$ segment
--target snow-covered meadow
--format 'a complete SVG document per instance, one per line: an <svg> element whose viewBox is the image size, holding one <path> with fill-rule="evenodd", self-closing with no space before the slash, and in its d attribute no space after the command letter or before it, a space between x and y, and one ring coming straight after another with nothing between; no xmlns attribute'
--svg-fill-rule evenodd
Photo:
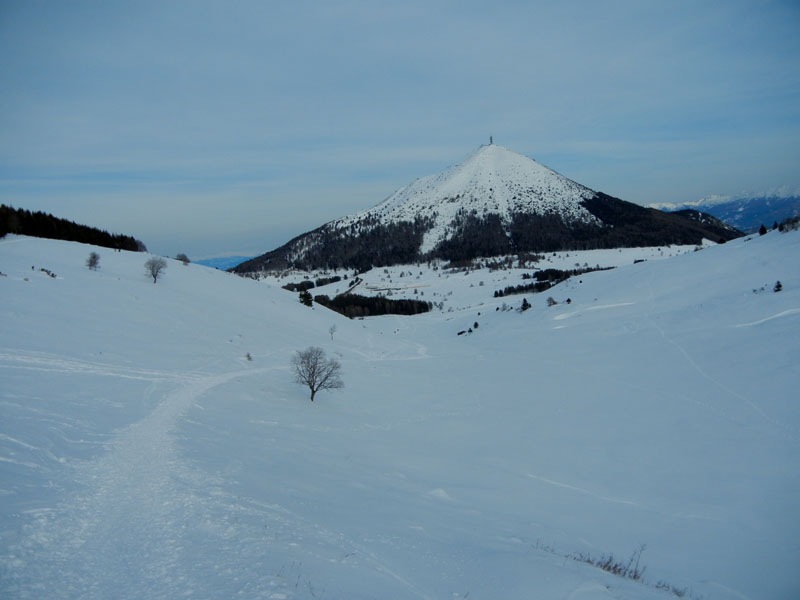
<svg viewBox="0 0 800 600"><path fill-rule="evenodd" d="M419 316L348 320L319 306L308 309L276 284L173 261L155 286L144 272L144 255L16 236L0 240L0 596L11 598L303 598L328 599L665 598L790 598L800 594L800 407L797 390L800 379L800 233L772 233L694 252L630 251L615 270L584 274L540 295L491 297L514 272L447 274L423 266L368 273L375 283L408 270L428 301L449 298L443 309ZM319 393L313 404L289 372L292 353L311 345L319 345L343 364L345 390ZM613 557L624 564L640 549L639 566L647 568L639 581L616 576L577 559ZM550 257L551 266L608 264L601 254ZM534 306L526 312L497 310L504 304L518 306L523 296ZM96 272L84 266L91 250L102 256Z"/></svg>

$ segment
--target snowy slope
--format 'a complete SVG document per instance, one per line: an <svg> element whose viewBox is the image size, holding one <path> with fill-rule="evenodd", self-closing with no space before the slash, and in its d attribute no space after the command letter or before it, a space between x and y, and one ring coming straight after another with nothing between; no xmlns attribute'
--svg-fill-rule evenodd
<svg viewBox="0 0 800 600"><path fill-rule="evenodd" d="M446 279L453 294L474 295L455 312L349 321L320 307L309 309L275 286L172 260L156 286L143 273L144 256L55 241L11 237L0 242L0 499L0 596L12 598L471 598L674 598L660 583L696 598L786 598L798 595L800 410L795 400L800 357L800 233L773 234L582 276L529 299L534 307L525 313L497 311L502 302L468 276ZM314 343L342 361L346 388L310 401L288 372L291 353ZM628 557L643 544L644 582L616 577L568 555ZM83 265L90 250L102 254L99 271ZM424 271L432 294L440 273ZM478 321L472 335L455 335ZM561 302L547 309L546 294Z"/></svg>
<svg viewBox="0 0 800 600"><path fill-rule="evenodd" d="M579 203L583 200L594 197L595 193L529 158L497 145L492 144L481 147L462 162L438 174L421 178L400 189L375 207L333 222L332 227L341 228L376 217L383 223L410 221L419 216L434 218L434 227L426 233L420 252L424 253L431 250L448 235L448 229L459 210L476 211L481 215L487 212L501 215L507 219L519 212L542 214L551 213L564 215L566 222L598 223L597 219Z"/></svg>

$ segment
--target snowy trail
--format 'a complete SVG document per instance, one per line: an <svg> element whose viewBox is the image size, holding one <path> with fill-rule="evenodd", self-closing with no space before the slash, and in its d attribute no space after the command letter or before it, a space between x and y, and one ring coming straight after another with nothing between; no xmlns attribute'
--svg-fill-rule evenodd
<svg viewBox="0 0 800 600"><path fill-rule="evenodd" d="M183 541L187 532L205 511L204 502L184 481L190 474L189 466L182 464L171 433L180 419L200 396L212 388L235 378L260 372L249 370L204 377L179 376L180 387L169 394L146 418L123 430L109 444L109 451L99 458L79 465L75 476L82 490L54 508L33 512L19 548L11 548L10 577L3 585L18 597L115 598L123 589L129 598L172 597L192 592L193 584L180 559Z"/></svg>
<svg viewBox="0 0 800 600"><path fill-rule="evenodd" d="M0 348L0 367L47 372L88 375L95 375L152 381L161 381L177 378L173 373L162 371L112 365L105 363L65 358L60 355L42 352L27 352L11 349Z"/></svg>
<svg viewBox="0 0 800 600"><path fill-rule="evenodd" d="M164 398L147 417L119 431L106 443L107 451L96 459L77 464L73 477L79 489L54 506L27 511L20 541L7 547L0 559L0 592L14 598L106 599L111 598L239 597L282 599L323 597L313 571L299 559L289 560L300 548L296 540L305 540L301 554L305 559L329 564L362 565L411 597L429 600L435 597L414 585L369 547L297 514L283 506L230 495L225 482L210 473L200 472L181 456L174 434L177 426L205 393L234 379L263 374L281 367L266 367L207 376L153 371L153 383L143 392L147 396L164 392ZM128 369L62 360L54 356L16 356L14 368L44 368L126 377Z"/></svg>

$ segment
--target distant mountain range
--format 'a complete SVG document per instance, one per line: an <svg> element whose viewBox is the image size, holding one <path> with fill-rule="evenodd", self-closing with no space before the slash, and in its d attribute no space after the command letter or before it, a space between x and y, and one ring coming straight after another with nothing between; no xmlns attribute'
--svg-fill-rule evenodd
<svg viewBox="0 0 800 600"><path fill-rule="evenodd" d="M288 268L312 269L337 268L367 269L371 267L416 262L436 258L457 261L516 253L700 243L704 238L719 242L739 237L742 233L707 215L668 213L627 202L590 189L567 178L531 159L494 144L480 147L462 162L440 173L419 179L397 191L375 207L331 222L295 238L279 248L241 264L231 270L240 273L281 270Z"/></svg>
<svg viewBox="0 0 800 600"><path fill-rule="evenodd" d="M225 256L223 257L216 257L205 259L199 259L192 262L221 270L228 270L244 262L253 258L252 256Z"/></svg>
<svg viewBox="0 0 800 600"><path fill-rule="evenodd" d="M734 197L726 196L713 196L696 201L679 204L654 204L650 207L671 211L677 211L689 209L702 211L715 217L727 224L746 233L756 232L762 224L770 229L775 222L779 223L785 219L800 215L800 191L783 190L756 195L746 194Z"/></svg>

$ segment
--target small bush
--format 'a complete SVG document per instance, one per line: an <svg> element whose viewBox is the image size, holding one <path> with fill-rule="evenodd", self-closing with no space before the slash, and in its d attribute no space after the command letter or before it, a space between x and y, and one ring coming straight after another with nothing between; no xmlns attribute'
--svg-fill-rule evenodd
<svg viewBox="0 0 800 600"><path fill-rule="evenodd" d="M96 252L91 252L89 256L86 261L86 266L91 270L95 270L99 267L100 257Z"/></svg>
<svg viewBox="0 0 800 600"><path fill-rule="evenodd" d="M157 257L152 257L145 262L145 268L149 276L153 278L154 285L157 281L157 280L162 273L167 267L167 263L163 258Z"/></svg>

